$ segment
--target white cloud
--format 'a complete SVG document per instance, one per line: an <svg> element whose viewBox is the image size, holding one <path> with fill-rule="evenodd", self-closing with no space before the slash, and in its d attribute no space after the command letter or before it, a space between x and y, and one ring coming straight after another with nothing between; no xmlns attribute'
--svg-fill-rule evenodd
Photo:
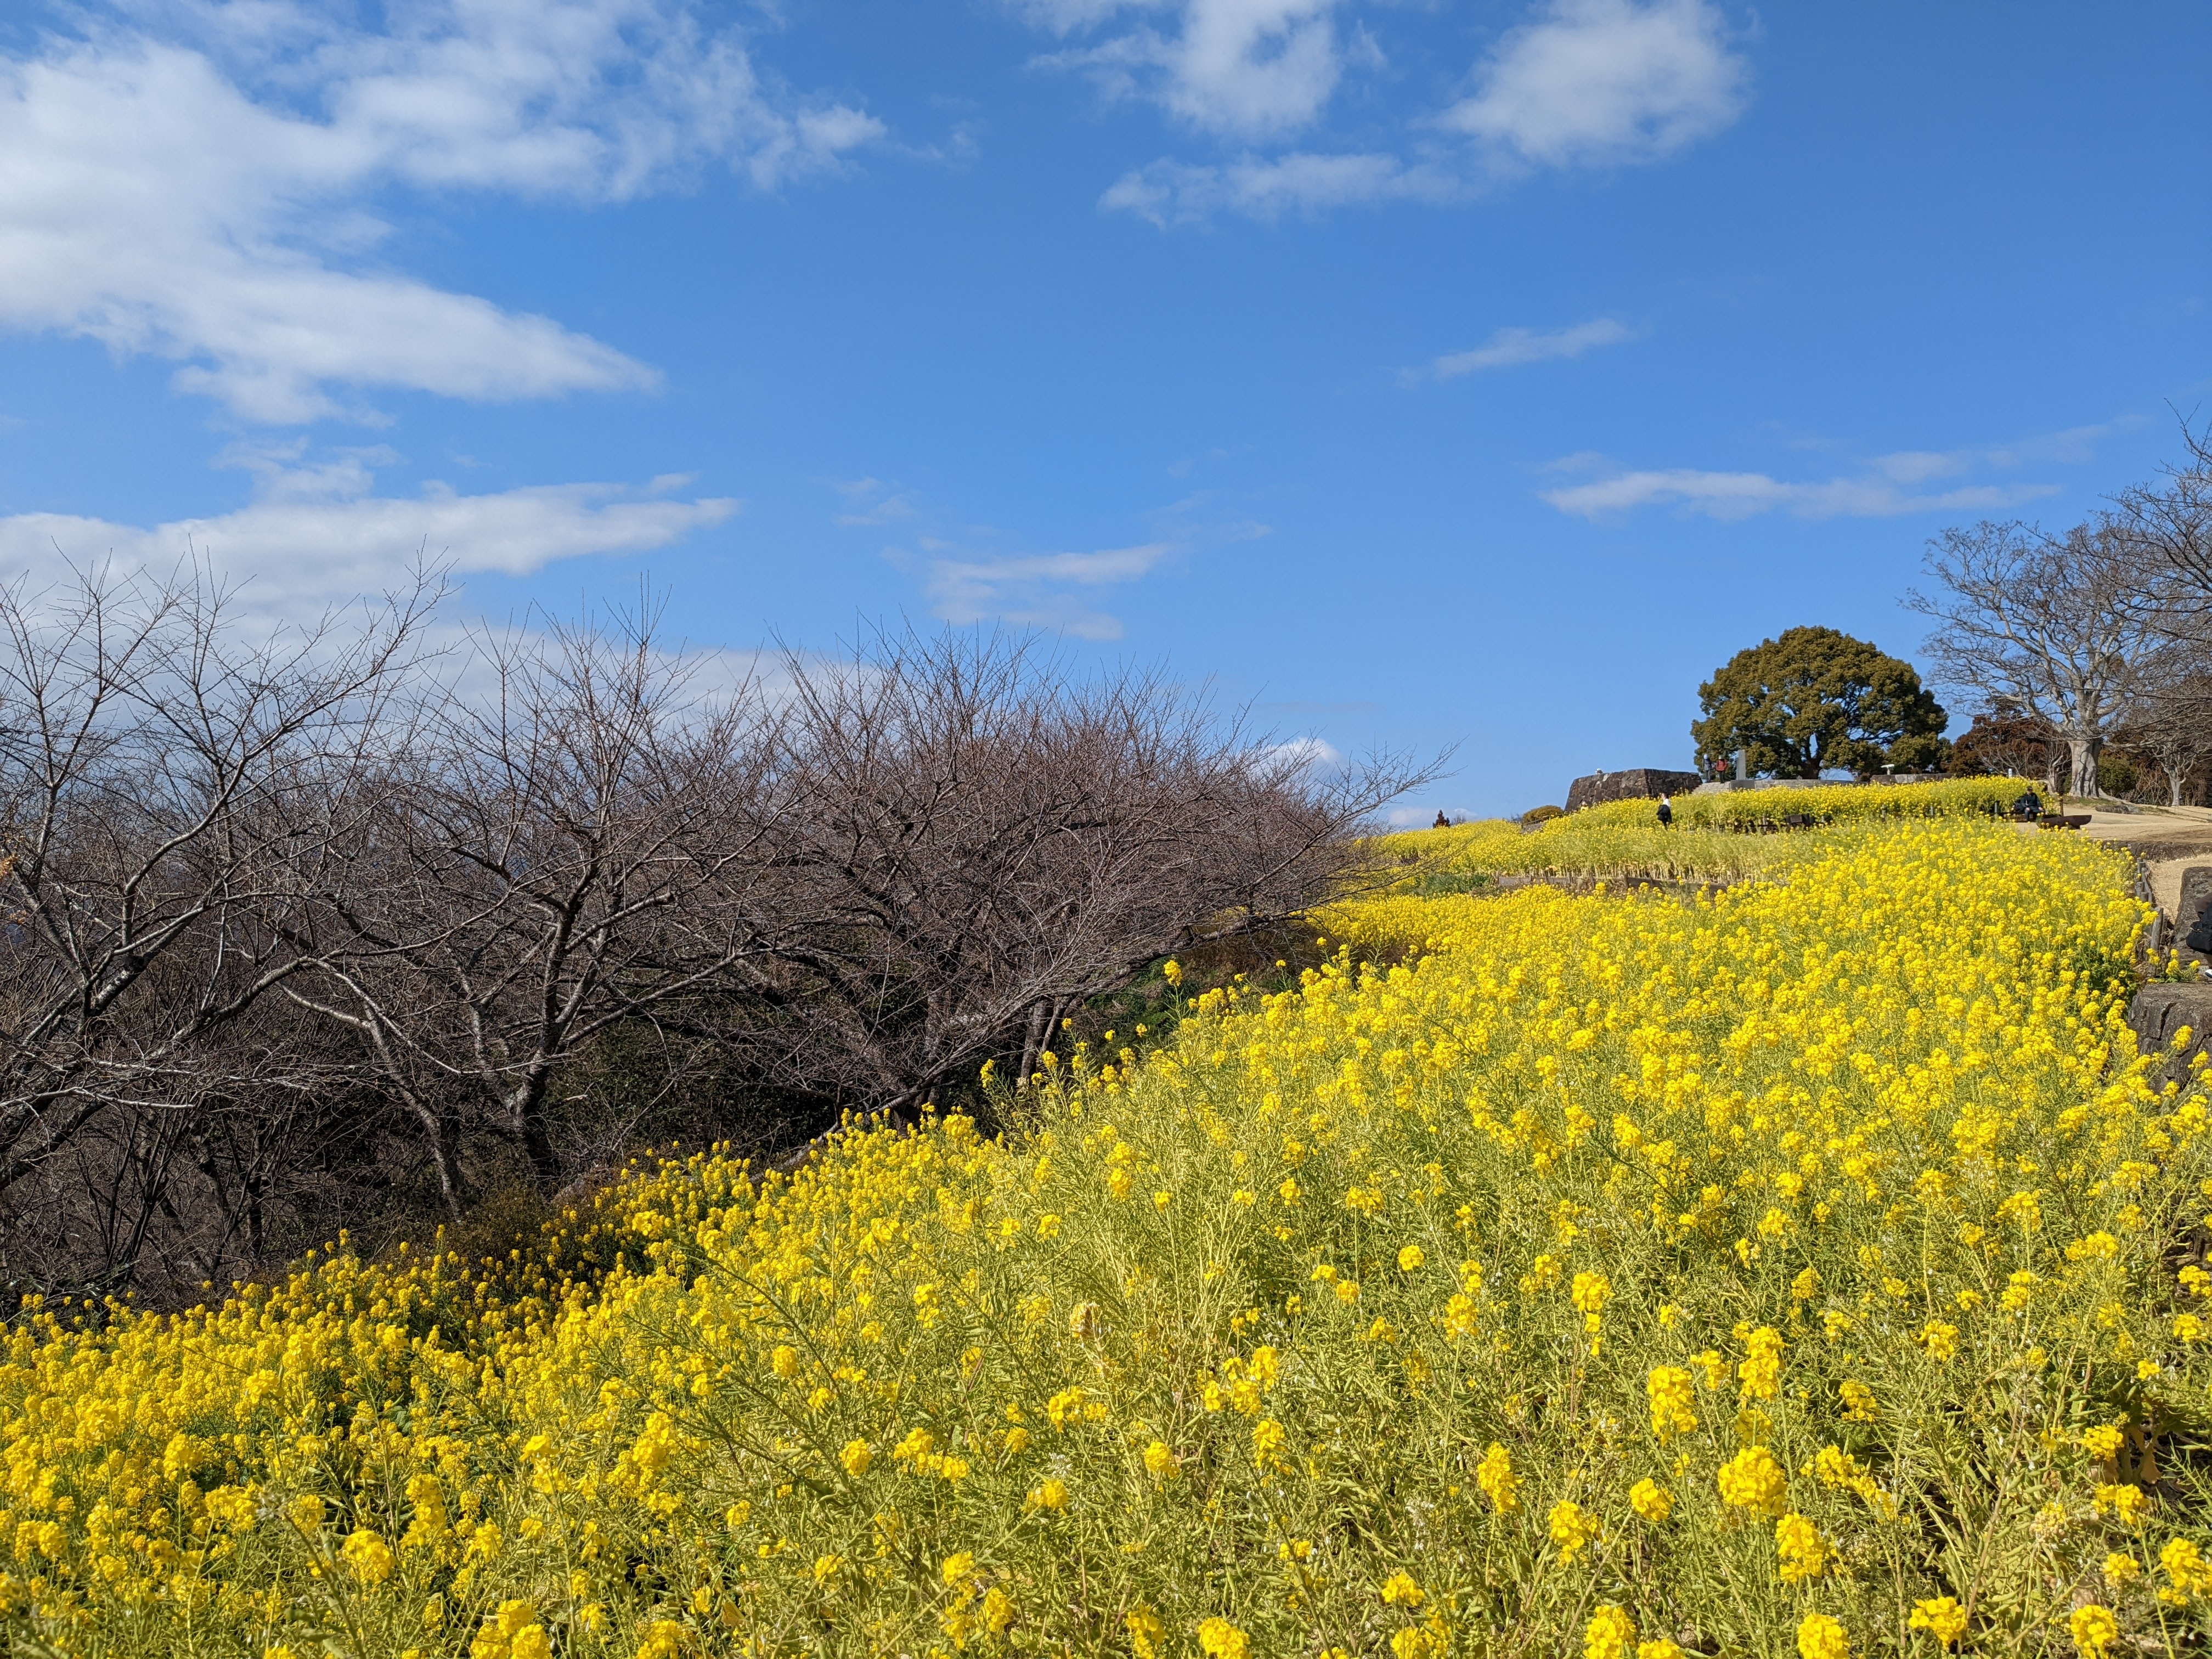
<svg viewBox="0 0 2212 1659"><path fill-rule="evenodd" d="M1085 639L1109 640L1121 637L1121 622L1082 597L1085 591L1125 584L1144 577L1173 550L1170 543L1157 542L1122 549L981 559L938 557L929 563L926 588L934 615L957 626L990 619L1060 630Z"/></svg>
<svg viewBox="0 0 2212 1659"><path fill-rule="evenodd" d="M1593 349L1635 339L1635 332L1613 319L1599 319L1563 329L1544 331L1516 327L1498 330L1482 347L1437 357L1421 371L1407 371L1408 380L1431 379L1444 380L1473 373L1555 359L1573 359Z"/></svg>
<svg viewBox="0 0 2212 1659"><path fill-rule="evenodd" d="M1339 0L1178 0L1172 33L1140 24L1094 46L1051 54L1036 60L1040 67L1082 70L1092 76L1109 98L1146 98L1200 130L1249 138L1281 135L1303 129L1321 114L1338 85L1345 63L1333 13ZM1091 0L1044 0L1023 8L1033 20L1065 35L1115 20L1126 8ZM1158 4L1140 4L1139 10L1158 11Z"/></svg>
<svg viewBox="0 0 2212 1659"><path fill-rule="evenodd" d="M1430 166L1407 163L1395 155L1374 153L1332 155L1293 153L1270 159L1248 157L1229 164L1199 166L1162 161L1125 174L1101 197L1101 209L1129 212L1162 227L1204 222L1226 210L1257 219L1398 199L1441 200L1459 192L1461 186L1452 176Z"/></svg>
<svg viewBox="0 0 2212 1659"><path fill-rule="evenodd" d="M301 465L290 446L234 452L228 459L257 476L256 500L231 513L143 527L56 513L0 517L0 579L27 573L39 583L103 563L165 573L195 554L219 575L247 582L245 598L253 610L294 617L389 587L421 560L456 571L526 574L555 560L586 555L649 551L732 517L741 503L727 498L659 500L626 486L591 483L526 487L467 495L435 483L412 499L369 495L372 465L392 458L380 450L343 453L326 461Z"/></svg>
<svg viewBox="0 0 2212 1659"><path fill-rule="evenodd" d="M915 520L921 516L920 510L908 496L896 492L872 477L847 481L828 481L847 502L847 510L832 515L832 522L842 527L869 527Z"/></svg>
<svg viewBox="0 0 2212 1659"><path fill-rule="evenodd" d="M2098 441L2118 430L2139 422L2124 420L2082 426L2001 444L1940 452L1900 452L1875 458L1871 464L1885 476L1901 483L1917 483L1984 468L2010 469L2037 463L2076 464L2093 459Z"/></svg>
<svg viewBox="0 0 2212 1659"><path fill-rule="evenodd" d="M1934 495L1912 495L1887 477L1866 477L1810 483L1785 482L1761 473L1676 470L1629 472L1588 483L1540 492L1540 498L1563 513L1589 518L1650 506L1670 505L1718 520L1735 520L1779 509L1803 518L1885 517L1928 512L2002 510L2057 491L2054 485L1972 486Z"/></svg>
<svg viewBox="0 0 2212 1659"><path fill-rule="evenodd" d="M1261 767L1271 771L1279 769L1308 775L1324 775L1340 770L1346 763L1346 756L1333 744L1318 736L1307 735L1267 745L1254 752Z"/></svg>
<svg viewBox="0 0 2212 1659"><path fill-rule="evenodd" d="M1507 33L1475 70L1474 93L1382 145L1337 150L1310 142L1287 154L1250 153L1224 163L1164 159L1125 174L1101 197L1102 209L1130 212L1164 227L1198 222L1230 212L1259 219L1394 200L1453 201L1531 166L1601 166L1659 159L1729 125L1747 99L1748 65L1732 47L1725 20L1711 0L1547 0L1529 21ZM1347 71L1383 60L1363 29L1339 27L1346 0L1019 0L1017 9L1060 35L1121 27L1101 42L1042 57L1039 64L1090 72L1112 97L1148 98L1200 130L1250 143L1291 139L1320 124ZM1121 27L1133 13L1146 20L1168 11L1178 27L1164 31L1147 20ZM1471 145L1439 141L1441 133L1474 141Z"/></svg>
<svg viewBox="0 0 2212 1659"><path fill-rule="evenodd" d="M216 397L247 419L293 423L341 411L332 388L402 387L487 401L651 386L654 373L599 341L366 261L386 228L366 205L380 189L500 191L586 202L621 201L711 161L728 165L764 188L837 160L883 131L861 111L808 104L764 82L734 37L702 29L686 0L431 0L386 9L387 33L356 30L311 0L182 3L92 15L76 38L46 37L30 55L0 58L0 328L64 332L179 362L179 387ZM162 19L161 33L129 21L142 13Z"/></svg>
<svg viewBox="0 0 2212 1659"><path fill-rule="evenodd" d="M1553 0L1540 20L1509 32L1478 70L1475 93L1445 112L1442 123L1528 163L1559 167L1648 161L1668 155L1729 125L1741 111L1747 94L1747 65L1729 49L1725 18L1706 0Z"/></svg>

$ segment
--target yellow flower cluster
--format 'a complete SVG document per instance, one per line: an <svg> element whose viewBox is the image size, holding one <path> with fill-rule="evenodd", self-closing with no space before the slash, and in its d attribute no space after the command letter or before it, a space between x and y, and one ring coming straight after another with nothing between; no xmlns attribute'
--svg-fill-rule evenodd
<svg viewBox="0 0 2212 1659"><path fill-rule="evenodd" d="M2201 1652L2212 1632L2203 1475L2166 1438L2202 1414L2212 1366L2193 1321L2212 1282L2186 1254L2212 1176L2202 1074L2136 1051L2123 1020L2144 911L2111 854L1969 817L1820 830L1788 879L1711 895L1388 898L1366 921L1374 963L1342 955L1286 993L1209 992L1152 1056L1097 1069L1081 1056L1005 1108L1021 1128L993 1140L958 1117L908 1133L855 1129L789 1177L708 1153L637 1171L505 1261L332 1253L190 1316L32 1307L0 1352L0 1619L26 1650L545 1659L827 1652L1188 1654L1582 1652L1600 1659L1791 1650L1817 1659L1918 1649Z"/></svg>

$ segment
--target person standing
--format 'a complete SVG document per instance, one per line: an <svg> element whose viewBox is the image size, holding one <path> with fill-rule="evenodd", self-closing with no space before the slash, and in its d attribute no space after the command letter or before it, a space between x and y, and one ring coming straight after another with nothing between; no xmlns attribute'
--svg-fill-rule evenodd
<svg viewBox="0 0 2212 1659"><path fill-rule="evenodd" d="M1674 817L1668 796L1663 792L1660 798L1657 811L1658 822L1662 828L1671 828Z"/></svg>

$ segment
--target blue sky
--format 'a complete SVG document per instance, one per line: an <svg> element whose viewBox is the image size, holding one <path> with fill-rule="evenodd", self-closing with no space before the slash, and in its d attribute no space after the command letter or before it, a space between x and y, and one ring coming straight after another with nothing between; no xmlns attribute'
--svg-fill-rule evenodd
<svg viewBox="0 0 2212 1659"><path fill-rule="evenodd" d="M1334 746L1458 744L1456 774L1406 811L1517 812L1595 768L1687 764L1697 683L1735 649L1798 623L1836 625L1911 655L1920 631L1896 604L1933 532L1986 516L2069 523L2177 453L2173 412L2212 409L2212 9L2189 4L1747 7L1722 1L801 0L757 7L662 0L125 0L10 11L0 51L0 564L46 580L63 555L167 565L191 544L274 612L305 612L392 580L420 548L459 569L462 613L627 599L648 574L692 646L834 650L878 620L1046 628L1082 657L1165 660L1274 730Z"/></svg>

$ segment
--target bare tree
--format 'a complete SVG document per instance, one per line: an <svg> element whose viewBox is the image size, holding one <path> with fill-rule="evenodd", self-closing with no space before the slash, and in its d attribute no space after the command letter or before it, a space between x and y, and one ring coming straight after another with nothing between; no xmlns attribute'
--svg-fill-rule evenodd
<svg viewBox="0 0 2212 1659"><path fill-rule="evenodd" d="M1174 951L1272 927L1336 894L1366 866L1358 836L1376 809L1431 774L1391 757L1324 773L1298 745L1269 745L1155 674L1079 678L1036 641L957 635L881 639L856 662L791 660L776 696L750 679L714 693L655 634L656 614L477 637L472 651L433 662L419 647L437 582L307 631L254 631L197 572L172 581L88 580L59 594L0 589L0 1273L47 1284L191 1286L299 1246L301 1227L424 1190L455 1220L498 1171L519 1171L544 1192L621 1152L624 1126L667 1103L746 1090L801 1106L810 1131L847 1110L911 1112L943 1100L990 1060L1029 1073L1068 1013Z"/></svg>
<svg viewBox="0 0 2212 1659"><path fill-rule="evenodd" d="M2182 419L2179 432L2187 459L2162 469L2160 481L2127 488L2114 497L2104 525L2107 534L2130 550L2136 585L2134 597L2137 605L2173 633L2201 637L2212 623L2212 422L2199 432Z"/></svg>
<svg viewBox="0 0 2212 1659"><path fill-rule="evenodd" d="M58 592L0 587L0 838L8 917L0 941L0 1193L60 1153L102 1115L120 1107L189 1108L220 1075L219 1039L297 969L272 923L302 908L300 866L356 830L333 784L379 760L392 698L418 663L421 628L440 591L434 577L353 617L253 634L232 620L233 597L195 569L167 580L93 574ZM167 1157L178 1144L166 1127L155 1135Z"/></svg>
<svg viewBox="0 0 2212 1659"><path fill-rule="evenodd" d="M1302 748L1268 748L1159 676L1129 672L1081 681L1035 641L955 635L928 639L881 638L858 665L787 664L794 690L779 770L787 808L770 831L782 896L797 922L778 949L743 963L745 981L766 1013L752 1040L780 1042L781 1073L851 1103L894 1112L924 1105L991 1059L1026 1078L1063 1017L1082 1000L1119 988L1172 951L1273 923L1328 897L1360 858L1352 836L1377 808L1428 775L1390 757L1330 780L1314 773Z"/></svg>
<svg viewBox="0 0 2212 1659"><path fill-rule="evenodd" d="M726 993L731 968L760 949L763 907L746 905L759 847L774 819L747 785L766 773L769 721L751 684L710 701L694 691L690 669L655 640L649 611L599 629L578 626L479 638L468 685L427 684L409 754L359 786L372 796L348 875L293 934L302 969L286 982L291 998L358 1035L376 1079L422 1127L447 1210L459 1216L469 1189L462 1144L471 1129L486 1128L520 1150L534 1180L550 1191L568 1173L550 1127L549 1097L559 1072L603 1033Z"/></svg>
<svg viewBox="0 0 2212 1659"><path fill-rule="evenodd" d="M2026 525L1983 523L1971 530L1949 529L1930 544L1924 567L1942 587L1932 595L1911 590L1905 603L1937 624L1924 643L1940 679L1977 695L1990 706L2004 705L2043 720L2067 748L2074 793L2096 795L2098 756L2106 740L2127 719L2145 666L2165 637L2154 621L2130 600L2141 584L2132 547L2102 525L2083 525L2056 538Z"/></svg>
<svg viewBox="0 0 2212 1659"><path fill-rule="evenodd" d="M2125 736L2133 750L2152 760L2164 776L2172 805L2181 805L2189 779L2212 754L2212 660L2193 636L2178 634L2146 660L2137 697L2138 713Z"/></svg>

